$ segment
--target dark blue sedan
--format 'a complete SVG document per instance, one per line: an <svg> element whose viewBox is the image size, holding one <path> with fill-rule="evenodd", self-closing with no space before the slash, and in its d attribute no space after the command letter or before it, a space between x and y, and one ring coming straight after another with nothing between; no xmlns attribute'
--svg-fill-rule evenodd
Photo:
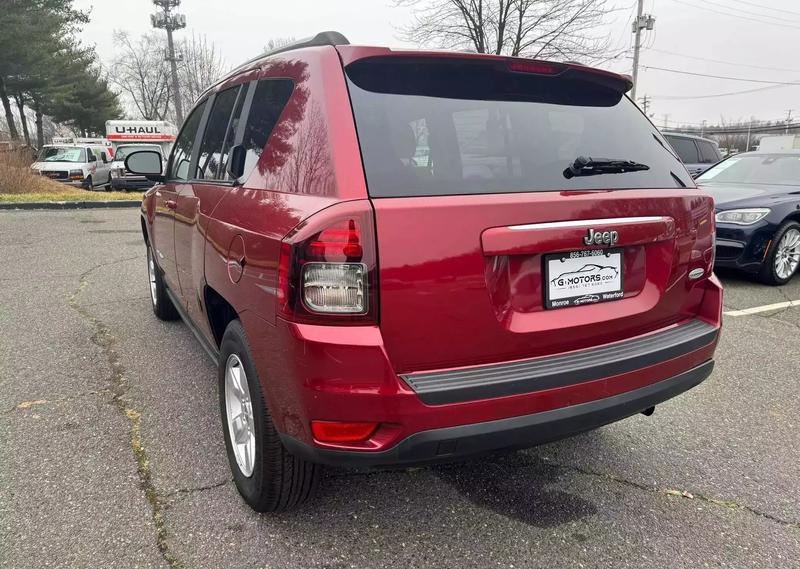
<svg viewBox="0 0 800 569"><path fill-rule="evenodd" d="M781 286L790 280L800 266L800 150L773 152L751 152L734 155L712 167L697 179L697 184L714 197L716 216L716 267L732 268L754 274L764 283Z"/></svg>

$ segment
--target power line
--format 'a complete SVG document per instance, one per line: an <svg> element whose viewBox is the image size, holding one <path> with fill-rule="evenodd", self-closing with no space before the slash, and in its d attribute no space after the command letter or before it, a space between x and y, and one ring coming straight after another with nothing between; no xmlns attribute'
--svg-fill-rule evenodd
<svg viewBox="0 0 800 569"><path fill-rule="evenodd" d="M729 0L731 1L750 6L755 7L762 9L772 10L772 11L790 14L800 16L800 12L798 12L782 9L772 7L754 3L743 0Z"/></svg>
<svg viewBox="0 0 800 569"><path fill-rule="evenodd" d="M755 79L707 74L653 66L648 66L642 65L641 67L648 69L674 73L695 76L737 81L766 84L779 85L795 85L800 86L800 82L793 82Z"/></svg>
<svg viewBox="0 0 800 569"><path fill-rule="evenodd" d="M759 65L751 65L734 62L720 60L700 57L653 48L648 48L648 51L671 55L684 58L713 63L764 70L777 71L783 71L800 73L800 69L770 67Z"/></svg>
<svg viewBox="0 0 800 569"><path fill-rule="evenodd" d="M718 14L740 19L751 22L755 22L793 29L800 29L800 26L786 24L742 16L706 7L688 3L682 0L672 0L672 1L692 8L704 10Z"/></svg>
<svg viewBox="0 0 800 569"><path fill-rule="evenodd" d="M788 87L789 85L771 85L769 86L739 91L702 95L692 95L688 96L684 95L653 95L652 99L671 100L687 100L706 99L739 95L765 91L768 90Z"/></svg>
<svg viewBox="0 0 800 569"><path fill-rule="evenodd" d="M755 12L736 7L731 8L728 4L724 4L719 2L715 0L703 0L704 4L709 4L723 8L727 10L733 10L746 15L755 16L759 18L766 18L772 20L785 21L787 16L775 16L759 12Z"/></svg>

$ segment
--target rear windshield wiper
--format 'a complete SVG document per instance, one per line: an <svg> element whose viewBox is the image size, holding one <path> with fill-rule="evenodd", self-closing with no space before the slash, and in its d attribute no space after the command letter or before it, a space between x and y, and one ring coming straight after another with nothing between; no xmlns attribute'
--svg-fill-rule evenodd
<svg viewBox="0 0 800 569"><path fill-rule="evenodd" d="M649 170L649 166L629 160L601 158L594 159L590 157L579 156L563 173L564 177L568 179L577 176L586 176L610 173L622 173Z"/></svg>

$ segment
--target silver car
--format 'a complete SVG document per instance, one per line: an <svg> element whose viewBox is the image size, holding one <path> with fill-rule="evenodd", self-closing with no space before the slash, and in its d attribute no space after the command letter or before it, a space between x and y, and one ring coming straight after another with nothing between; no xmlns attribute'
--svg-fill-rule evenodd
<svg viewBox="0 0 800 569"><path fill-rule="evenodd" d="M719 149L718 145L715 141L698 136L681 133L663 133L663 135L671 145L693 178L698 176L723 159Z"/></svg>

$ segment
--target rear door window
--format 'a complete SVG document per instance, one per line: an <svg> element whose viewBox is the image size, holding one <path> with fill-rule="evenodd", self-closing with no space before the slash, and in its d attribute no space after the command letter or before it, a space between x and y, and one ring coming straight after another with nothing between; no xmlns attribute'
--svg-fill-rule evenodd
<svg viewBox="0 0 800 569"><path fill-rule="evenodd" d="M215 98L203 137L198 159L197 179L216 179L224 176L226 158L222 155L223 145L230 127L231 118L240 96L241 88L237 86L219 92Z"/></svg>
<svg viewBox="0 0 800 569"><path fill-rule="evenodd" d="M221 179L230 180L231 176L227 172L227 164L231 149L237 142L236 137L240 134L243 109L249 88L249 85L243 85L238 95L229 126L223 144L220 156L220 162L222 166L217 177Z"/></svg>
<svg viewBox="0 0 800 569"><path fill-rule="evenodd" d="M410 62L373 58L352 63L347 69L348 83L371 197L476 194L591 189L676 187L674 175L686 177L681 165L664 145L658 132L627 97L600 84L524 74L510 74L479 64L443 61ZM631 160L651 167L645 171L565 178L564 172L579 156Z"/></svg>
<svg viewBox="0 0 800 569"><path fill-rule="evenodd" d="M677 137L666 135L665 137L670 143L684 164L695 164L700 162L698 150L693 140L689 138Z"/></svg>

